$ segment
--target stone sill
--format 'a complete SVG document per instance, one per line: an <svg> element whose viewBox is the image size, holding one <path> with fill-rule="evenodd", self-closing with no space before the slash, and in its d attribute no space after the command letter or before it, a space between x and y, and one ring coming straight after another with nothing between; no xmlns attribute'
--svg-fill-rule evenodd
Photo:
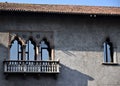
<svg viewBox="0 0 120 86"><path fill-rule="evenodd" d="M118 63L108 62L103 62L102 65L118 65Z"/></svg>

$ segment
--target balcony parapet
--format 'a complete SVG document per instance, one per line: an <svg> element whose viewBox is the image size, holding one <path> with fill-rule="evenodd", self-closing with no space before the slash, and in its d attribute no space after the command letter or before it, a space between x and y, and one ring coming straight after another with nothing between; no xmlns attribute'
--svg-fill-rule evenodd
<svg viewBox="0 0 120 86"><path fill-rule="evenodd" d="M4 69L4 73L59 73L60 72L59 69L59 61L50 61L52 60L48 61L20 61L11 60L7 61L3 61Z"/></svg>

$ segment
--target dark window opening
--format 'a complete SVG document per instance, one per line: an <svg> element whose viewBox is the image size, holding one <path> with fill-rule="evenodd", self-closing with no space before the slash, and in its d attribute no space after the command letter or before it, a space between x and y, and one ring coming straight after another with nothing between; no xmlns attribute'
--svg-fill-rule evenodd
<svg viewBox="0 0 120 86"><path fill-rule="evenodd" d="M40 43L39 47L40 45L39 49L39 53L41 57L41 60L50 60L51 58L50 59L51 55L51 50L49 44L46 39L43 39Z"/></svg>
<svg viewBox="0 0 120 86"><path fill-rule="evenodd" d="M114 62L113 59L113 45L111 41L110 43L110 38L106 38L105 42L104 43L104 62Z"/></svg>
<svg viewBox="0 0 120 86"><path fill-rule="evenodd" d="M23 60L22 55L22 51L23 53L22 48L22 44L16 36L15 40L12 41L10 49L10 60Z"/></svg>
<svg viewBox="0 0 120 86"><path fill-rule="evenodd" d="M25 51L26 55L26 60L35 60L35 56L36 58L35 54L36 50L35 52L35 46L36 46L35 42L31 39L29 39L26 44L26 53Z"/></svg>

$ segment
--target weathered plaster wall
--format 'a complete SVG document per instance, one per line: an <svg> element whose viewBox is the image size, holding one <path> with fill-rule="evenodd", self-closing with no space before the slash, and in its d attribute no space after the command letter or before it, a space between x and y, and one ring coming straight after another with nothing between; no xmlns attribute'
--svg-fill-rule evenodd
<svg viewBox="0 0 120 86"><path fill-rule="evenodd" d="M76 15L76 16L67 15L65 16L61 15L57 16L53 15L46 16L48 15L36 16L7 16L1 15L0 17L0 65L1 63L0 70L0 85L3 86L119 86L120 84L120 65L113 66L114 65L102 65L103 59L103 43L106 37L109 36L116 50L117 54L117 60L119 64L120 64L120 42L119 38L120 34L120 23L119 25L120 20L116 17L108 17L98 16L95 18L87 16L80 16ZM3 67L2 63L4 59L8 56L9 51L8 50L9 33L7 32L15 32L15 31L19 32L19 31L24 33L26 31L53 31L54 35L55 57L56 59L60 59L61 67L60 69L61 71L56 80L51 77L45 76L40 76L40 80L30 76L27 76L24 80L23 78L15 76L13 77L9 77L7 81L3 73Z"/></svg>

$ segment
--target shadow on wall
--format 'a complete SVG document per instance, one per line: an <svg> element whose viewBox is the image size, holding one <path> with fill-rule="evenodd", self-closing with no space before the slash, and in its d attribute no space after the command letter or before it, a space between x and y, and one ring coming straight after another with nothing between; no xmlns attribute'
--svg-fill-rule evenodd
<svg viewBox="0 0 120 86"><path fill-rule="evenodd" d="M3 68L4 70L3 65L3 61L4 61L6 57L8 57L7 51L8 53L8 48L3 44L0 43L0 86L4 86L5 85L1 85L5 82L4 78L5 80L5 77L3 73ZM1 38L0 41L1 43ZM8 84L8 86L9 86L9 85Z"/></svg>
<svg viewBox="0 0 120 86"><path fill-rule="evenodd" d="M40 79L37 79L31 76L27 76L25 77L27 78L23 79L20 77L15 76L11 76L8 80L6 80L5 86L22 86L20 85L27 86L88 86L88 82L90 79L90 81L94 80L93 78L85 74L75 70L73 70L69 68L64 65L61 64L61 66L60 70L61 70L59 75L58 75L57 79L52 79L54 78L46 75L48 74L44 75L40 75L39 78Z"/></svg>
<svg viewBox="0 0 120 86"><path fill-rule="evenodd" d="M88 81L90 80L91 81L95 80L93 78L88 75L85 74L80 72L81 71L74 70L69 68L64 65L61 64L61 75L60 73L59 78L61 82L59 83L61 83L60 86L88 86Z"/></svg>
<svg viewBox="0 0 120 86"><path fill-rule="evenodd" d="M3 58L0 58L0 62L1 61L5 60L6 57L8 57L8 53L6 52L8 52L8 48L7 47L6 48L4 44L0 44L0 57L1 57Z"/></svg>

